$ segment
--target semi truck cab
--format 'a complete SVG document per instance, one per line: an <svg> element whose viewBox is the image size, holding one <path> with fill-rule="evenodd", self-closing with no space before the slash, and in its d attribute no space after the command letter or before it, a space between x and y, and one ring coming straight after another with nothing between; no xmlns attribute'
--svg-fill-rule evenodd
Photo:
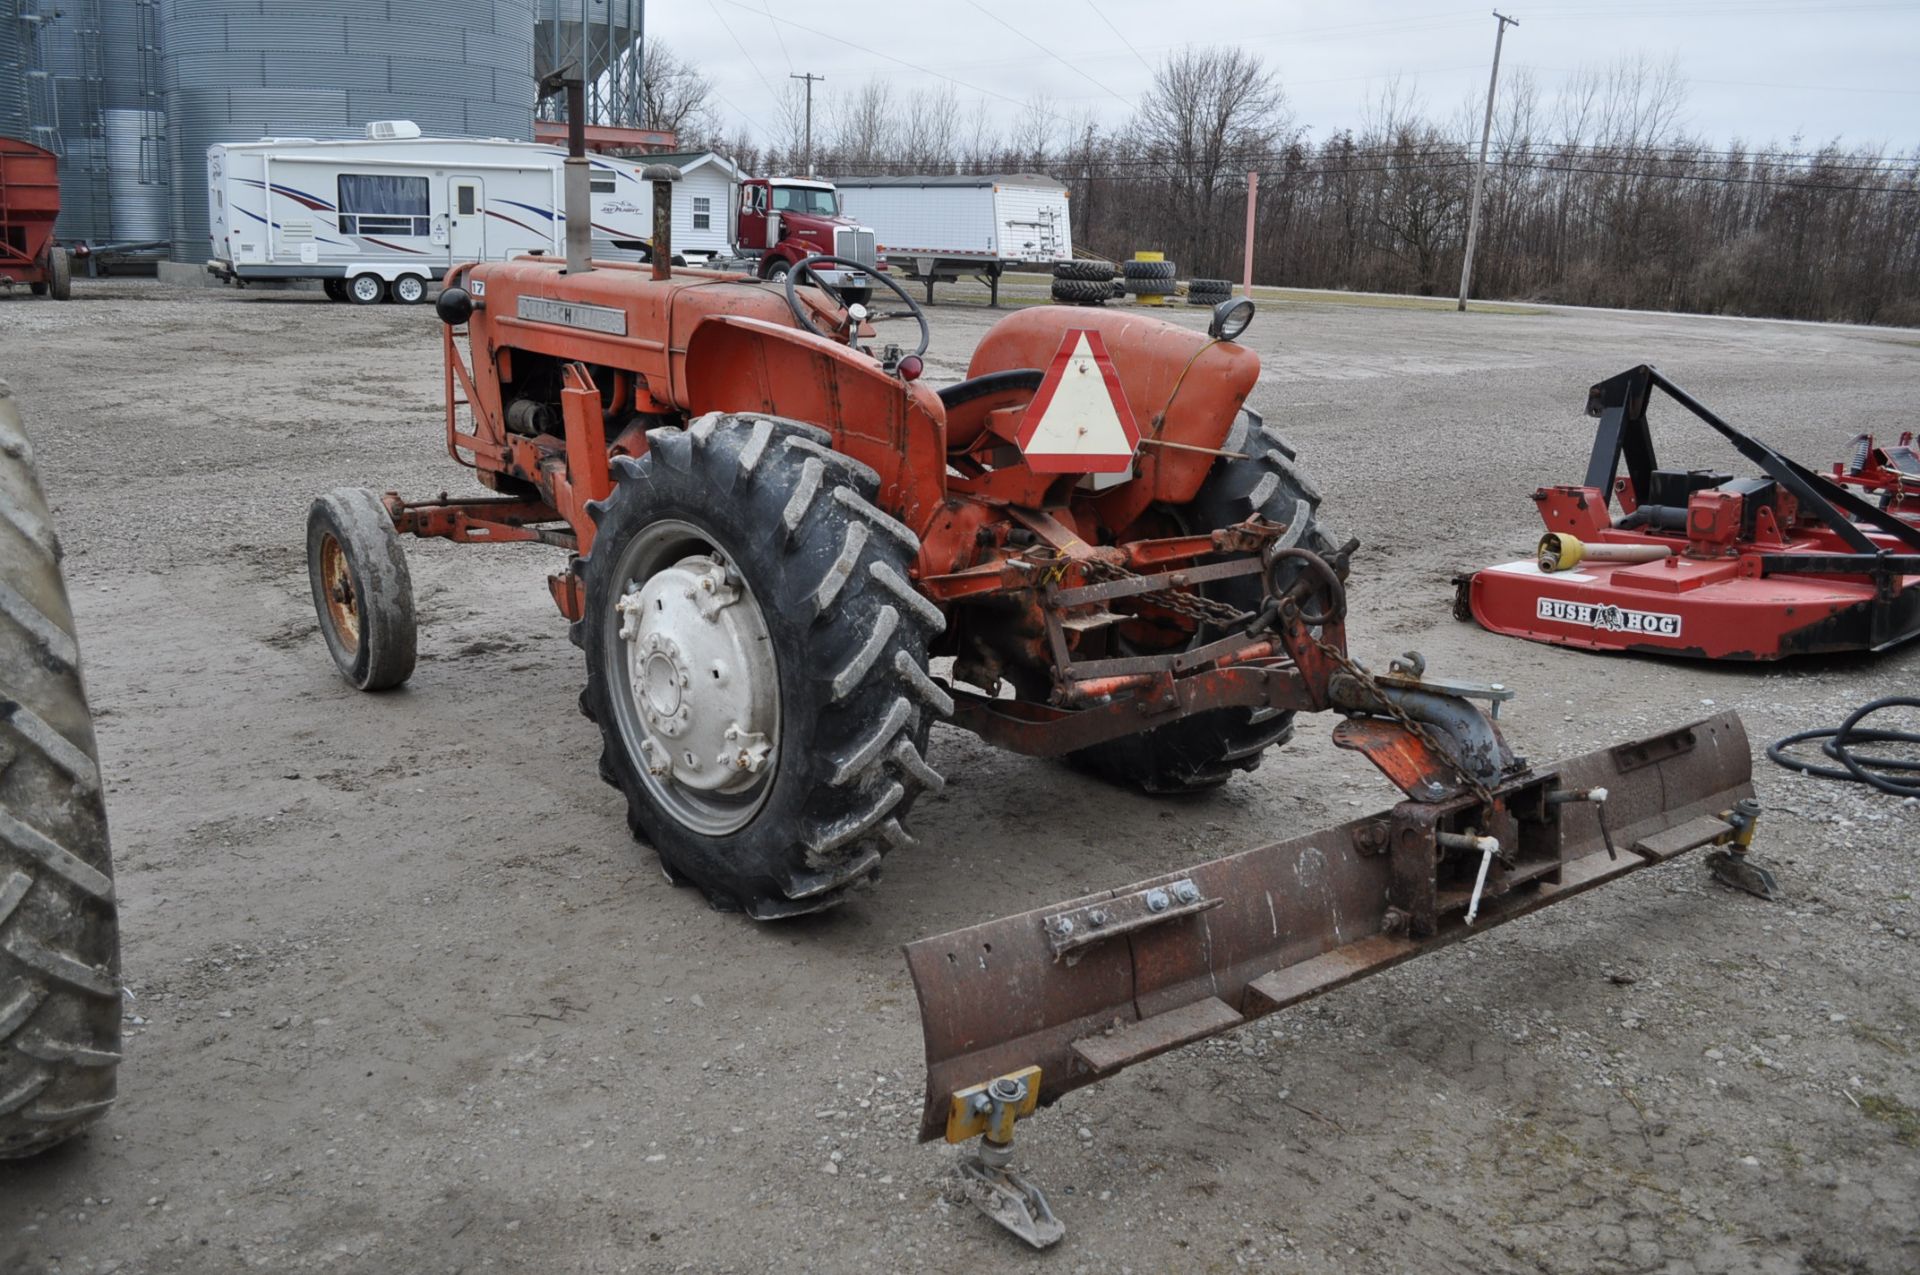
<svg viewBox="0 0 1920 1275"><path fill-rule="evenodd" d="M870 270L879 270L874 231L841 214L837 191L831 182L804 178L778 177L750 179L742 182L735 245L742 256L756 259L761 278L781 279L797 261L811 255L829 255L859 262ZM845 269L821 270L822 280L853 300L861 300L872 284L863 273Z"/></svg>

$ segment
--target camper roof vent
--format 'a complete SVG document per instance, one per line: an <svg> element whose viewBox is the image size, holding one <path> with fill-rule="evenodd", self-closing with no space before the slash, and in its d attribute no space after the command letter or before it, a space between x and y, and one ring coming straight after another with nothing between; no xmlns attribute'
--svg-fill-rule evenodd
<svg viewBox="0 0 1920 1275"><path fill-rule="evenodd" d="M422 129L414 122L407 120L370 121L366 126L366 137L371 140L391 140L420 138Z"/></svg>

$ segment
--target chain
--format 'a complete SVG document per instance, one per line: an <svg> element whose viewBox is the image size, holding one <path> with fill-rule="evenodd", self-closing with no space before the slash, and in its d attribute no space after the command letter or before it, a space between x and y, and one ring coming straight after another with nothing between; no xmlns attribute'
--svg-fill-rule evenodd
<svg viewBox="0 0 1920 1275"><path fill-rule="evenodd" d="M1374 676L1341 649L1307 632L1308 639L1319 651L1368 690L1380 709L1423 743L1431 753L1446 758L1470 792L1491 811L1497 801L1493 792L1442 745L1431 730L1395 704ZM1244 626L1259 617L1257 613L1242 610L1184 588L1170 585L1132 596L1152 599L1163 609L1203 622L1229 628ZM1104 580L1139 578L1140 574L1121 565L1090 557L1079 561L1086 576Z"/></svg>
<svg viewBox="0 0 1920 1275"><path fill-rule="evenodd" d="M1258 613L1240 610L1228 604L1177 586L1169 585L1131 596L1142 598L1151 597L1161 608L1201 622L1208 622L1227 628L1244 626L1256 618ZM1110 581L1143 577L1124 566L1098 559L1083 559L1080 564L1087 576Z"/></svg>

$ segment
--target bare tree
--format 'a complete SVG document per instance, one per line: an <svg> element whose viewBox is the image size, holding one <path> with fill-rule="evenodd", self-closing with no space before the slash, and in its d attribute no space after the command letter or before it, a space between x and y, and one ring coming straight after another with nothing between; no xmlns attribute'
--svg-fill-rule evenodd
<svg viewBox="0 0 1920 1275"><path fill-rule="evenodd" d="M1277 79L1258 56L1238 47L1188 47L1168 55L1143 99L1132 128L1136 147L1166 182L1181 213L1182 245L1176 249L1197 268L1215 271L1227 268L1228 233L1221 224L1220 210L1227 192L1240 188L1245 171L1262 163L1284 138L1288 128L1284 95Z"/></svg>
<svg viewBox="0 0 1920 1275"><path fill-rule="evenodd" d="M719 128L717 116L712 105L713 89L711 82L694 63L682 59L663 40L648 40L645 50L641 88L643 117L641 123L644 128L672 131L682 136L682 144L703 141L717 135Z"/></svg>
<svg viewBox="0 0 1920 1275"><path fill-rule="evenodd" d="M853 173L871 173L880 161L886 158L894 140L892 91L890 81L870 78L851 95L835 100L833 107L832 170Z"/></svg>

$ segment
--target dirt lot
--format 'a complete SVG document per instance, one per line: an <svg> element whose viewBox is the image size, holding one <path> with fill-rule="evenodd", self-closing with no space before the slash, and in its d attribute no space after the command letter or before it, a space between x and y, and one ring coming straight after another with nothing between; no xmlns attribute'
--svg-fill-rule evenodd
<svg viewBox="0 0 1920 1275"><path fill-rule="evenodd" d="M430 494L463 481L440 451L438 327L431 310L334 306L313 293L215 292L83 280L71 305L0 299L0 371L20 397L58 508L100 731L124 904L127 1038L119 1107L90 1136L40 1161L0 1168L0 1271L538 1271L1161 1270L1906 1272L1920 1260L1920 809L1755 764L1768 811L1760 842L1789 895L1772 905L1717 887L1692 857L1076 1095L1028 1127L1027 1158L1071 1232L1042 1258L940 1196L950 1151L914 1144L921 1043L901 942L1199 860L1390 804L1393 790L1307 720L1295 745L1212 797L1158 804L936 728L931 755L950 785L915 811L920 848L892 859L881 888L826 919L759 927L668 886L595 773L597 737L573 706L583 673L541 582L553 550L415 545L423 663L406 691L363 697L338 680L314 629L302 559L306 503L336 484ZM1811 464L1836 457L1853 431L1911 429L1920 392L1920 338L1909 332L1555 311L1485 313L1296 300L1266 306L1248 339L1267 361L1254 405L1301 443L1336 527L1360 535L1353 645L1370 662L1419 647L1437 672L1502 680L1522 692L1504 720L1519 751L1545 759L1737 705L1756 741L1839 718L1855 702L1916 684L1920 651L1759 671L1596 657L1501 640L1450 618L1448 574L1528 547L1535 484L1578 477L1591 434L1579 410L1589 383L1645 360ZM930 376L954 379L991 315L974 304L937 308Z"/></svg>

